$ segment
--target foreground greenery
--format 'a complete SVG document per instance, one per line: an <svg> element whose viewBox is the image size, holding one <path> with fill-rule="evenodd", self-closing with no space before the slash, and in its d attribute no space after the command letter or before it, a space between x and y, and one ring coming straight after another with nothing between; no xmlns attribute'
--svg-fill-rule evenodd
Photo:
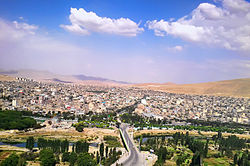
<svg viewBox="0 0 250 166"><path fill-rule="evenodd" d="M241 139L234 135L232 135L226 138L222 136L221 132L218 132L218 134L211 137L206 137L202 136L200 137L196 137L190 136L188 132L184 133L177 132L171 136L173 137L165 137L164 135L159 137L150 137L144 142L142 142L143 138L143 135L141 135L139 141L140 149L144 151L153 151L158 157L158 159L154 166L160 166L170 162L174 161L176 165L186 165L194 166L207 165L227 165L250 166L250 154L248 151L249 147L248 141L244 139Z"/></svg>
<svg viewBox="0 0 250 166"><path fill-rule="evenodd" d="M36 140L32 137L28 137L26 140L26 147L31 151L27 152L21 153L19 152L18 154L14 153L0 163L0 166L22 166L27 165L27 161L39 162L41 166L54 166L57 164L64 164L68 163L71 166L95 166L100 164L107 166L111 165L120 158L121 152L116 150L116 147L121 145L120 144L117 137L111 136L105 136L104 140L105 144L101 143L98 148L98 150L93 153L89 153L89 147L90 143L85 140L80 140L76 142L72 143L71 148L68 139L63 140L57 139L49 139L39 138ZM37 143L37 148L34 150L35 143Z"/></svg>

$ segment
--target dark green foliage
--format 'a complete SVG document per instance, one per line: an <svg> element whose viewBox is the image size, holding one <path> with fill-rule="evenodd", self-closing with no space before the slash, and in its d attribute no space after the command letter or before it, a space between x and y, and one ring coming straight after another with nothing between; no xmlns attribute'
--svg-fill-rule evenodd
<svg viewBox="0 0 250 166"><path fill-rule="evenodd" d="M42 149L40 152L39 158L41 162L41 166L55 166L56 164L56 160L52 150L50 149Z"/></svg>
<svg viewBox="0 0 250 166"><path fill-rule="evenodd" d="M71 152L69 158L69 160L70 166L74 166L75 162L76 164L77 158L77 154L75 152Z"/></svg>
<svg viewBox="0 0 250 166"><path fill-rule="evenodd" d="M62 155L62 162L69 162L70 157L70 153L68 152L64 152Z"/></svg>
<svg viewBox="0 0 250 166"><path fill-rule="evenodd" d="M111 155L107 158L106 159L104 163L105 166L109 166L116 162L119 158L122 153L121 151L116 152L116 149L115 151L113 150Z"/></svg>
<svg viewBox="0 0 250 166"><path fill-rule="evenodd" d="M207 140L204 151L204 157L207 157L208 152L208 148L209 140L207 138Z"/></svg>
<svg viewBox="0 0 250 166"><path fill-rule="evenodd" d="M222 153L227 150L241 150L241 149L246 147L246 140L238 138L237 136L233 135L229 136L229 137L225 139L222 137L217 137L220 138L219 143L219 148Z"/></svg>
<svg viewBox="0 0 250 166"><path fill-rule="evenodd" d="M32 150L34 146L35 141L34 138L35 137L28 137L28 139L26 141L26 148L30 150Z"/></svg>
<svg viewBox="0 0 250 166"><path fill-rule="evenodd" d="M194 153L191 164L189 165L192 166L201 166L201 157L200 153Z"/></svg>
<svg viewBox="0 0 250 166"><path fill-rule="evenodd" d="M77 166L96 166L96 161L92 158L90 154L85 152L86 153L80 153L78 157L76 162L77 164Z"/></svg>
<svg viewBox="0 0 250 166"><path fill-rule="evenodd" d="M84 128L82 125L78 125L77 124L76 129L78 132L83 132Z"/></svg>
<svg viewBox="0 0 250 166"><path fill-rule="evenodd" d="M39 154L31 152L27 152L23 153L19 156L22 158L28 161L32 161L36 159L39 155Z"/></svg>
<svg viewBox="0 0 250 166"><path fill-rule="evenodd" d="M139 145L139 149L141 152L141 147L143 139L143 138L142 134L140 137Z"/></svg>
<svg viewBox="0 0 250 166"><path fill-rule="evenodd" d="M37 144L39 149L48 148L50 148L54 153L58 153L62 152L60 153L68 152L69 146L69 142L68 140L64 140L62 141L58 139L53 140L49 140L42 138L38 138Z"/></svg>
<svg viewBox="0 0 250 166"><path fill-rule="evenodd" d="M66 139L62 141L61 144L61 153L68 152L69 148L69 141Z"/></svg>
<svg viewBox="0 0 250 166"><path fill-rule="evenodd" d="M100 145L100 150L99 148L101 159L101 161L104 156L104 144L102 142Z"/></svg>
<svg viewBox="0 0 250 166"><path fill-rule="evenodd" d="M234 163L236 166L238 159L238 157L237 152L234 156Z"/></svg>
<svg viewBox="0 0 250 166"><path fill-rule="evenodd" d="M158 160L165 162L167 154L168 153L166 147L162 147L162 145L156 153L158 157Z"/></svg>
<svg viewBox="0 0 250 166"><path fill-rule="evenodd" d="M153 118L146 118L138 115L134 115L130 113L126 113L121 116L121 120L126 123L130 123L130 124L141 128L146 127L150 129L150 128L155 127L164 128L162 127L169 128L187 130L193 131L191 130L206 131L211 131L218 132L218 131L222 132L235 133L242 134L250 129L250 125L245 124L233 123L225 123L210 121L195 120L191 119L186 120L186 122L191 122L192 125L178 126L174 126L170 125L171 122L166 119L161 120L157 120Z"/></svg>
<svg viewBox="0 0 250 166"><path fill-rule="evenodd" d="M236 153L234 157L234 164L238 164L240 166L250 166L250 152L249 154L248 150L247 150L243 152L241 152L238 154Z"/></svg>
<svg viewBox="0 0 250 166"><path fill-rule="evenodd" d="M166 159L169 159L174 155L170 152L168 152L166 147L160 146L160 147L158 150L157 148L155 149L156 153L156 154L158 157L158 159L156 163L154 164L157 166L164 165Z"/></svg>
<svg viewBox="0 0 250 166"><path fill-rule="evenodd" d="M75 152L77 153L88 152L89 150L89 143L86 142L86 140L82 141L77 141L75 144Z"/></svg>
<svg viewBox="0 0 250 166"><path fill-rule="evenodd" d="M7 158L3 161L1 162L0 166L25 166L26 163L25 160L21 159L17 154L14 153L12 154Z"/></svg>
<svg viewBox="0 0 250 166"><path fill-rule="evenodd" d="M23 130L25 129L32 128L37 126L37 121L32 118L26 117L22 117L22 116L21 112L15 111L0 111L0 129L8 130L13 129Z"/></svg>

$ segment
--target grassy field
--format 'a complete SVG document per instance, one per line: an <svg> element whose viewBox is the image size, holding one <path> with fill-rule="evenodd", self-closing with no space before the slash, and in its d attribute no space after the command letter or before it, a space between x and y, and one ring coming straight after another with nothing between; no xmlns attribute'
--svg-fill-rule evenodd
<svg viewBox="0 0 250 166"><path fill-rule="evenodd" d="M224 158L205 158L203 162L204 162L204 166L223 166L221 165L225 166L229 166L231 164L229 163L233 161L232 160L226 157L222 157Z"/></svg>
<svg viewBox="0 0 250 166"><path fill-rule="evenodd" d="M121 147L121 145L119 137L111 136L104 136L104 140L107 145L107 146L112 147Z"/></svg>

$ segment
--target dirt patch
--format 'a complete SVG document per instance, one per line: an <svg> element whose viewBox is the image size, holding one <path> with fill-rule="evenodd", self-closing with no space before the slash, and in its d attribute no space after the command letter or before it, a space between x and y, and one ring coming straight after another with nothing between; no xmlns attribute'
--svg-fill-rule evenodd
<svg viewBox="0 0 250 166"><path fill-rule="evenodd" d="M32 136L36 138L42 137L50 139L67 139L70 141L76 141L82 139L86 139L90 141L100 141L104 139L102 138L106 135L116 136L119 137L119 132L117 129L111 130L113 129L90 128L85 128L83 132L78 132L73 128L69 128L71 129L39 129L27 132L15 132L11 133L4 131L6 132L0 132L0 138L11 140L19 141L21 142L25 141L27 137Z"/></svg>
<svg viewBox="0 0 250 166"><path fill-rule="evenodd" d="M6 151L2 152L0 154L0 161L2 161L6 159L12 152Z"/></svg>

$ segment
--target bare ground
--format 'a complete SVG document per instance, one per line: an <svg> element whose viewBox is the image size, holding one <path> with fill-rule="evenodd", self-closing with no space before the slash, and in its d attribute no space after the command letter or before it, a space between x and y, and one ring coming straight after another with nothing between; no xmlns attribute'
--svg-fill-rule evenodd
<svg viewBox="0 0 250 166"><path fill-rule="evenodd" d="M113 130L109 129L93 128L85 128L83 132L78 132L74 129L73 128L69 129L39 129L27 132L23 132L17 131L16 132L0 131L0 138L16 141L21 141L19 142L26 140L27 137L32 136L36 138L42 137L46 138L57 139L67 139L71 141L76 141L82 139L86 139L90 141L96 141L98 142L102 140L105 135L108 135L115 136L119 137L119 133L117 129Z"/></svg>

